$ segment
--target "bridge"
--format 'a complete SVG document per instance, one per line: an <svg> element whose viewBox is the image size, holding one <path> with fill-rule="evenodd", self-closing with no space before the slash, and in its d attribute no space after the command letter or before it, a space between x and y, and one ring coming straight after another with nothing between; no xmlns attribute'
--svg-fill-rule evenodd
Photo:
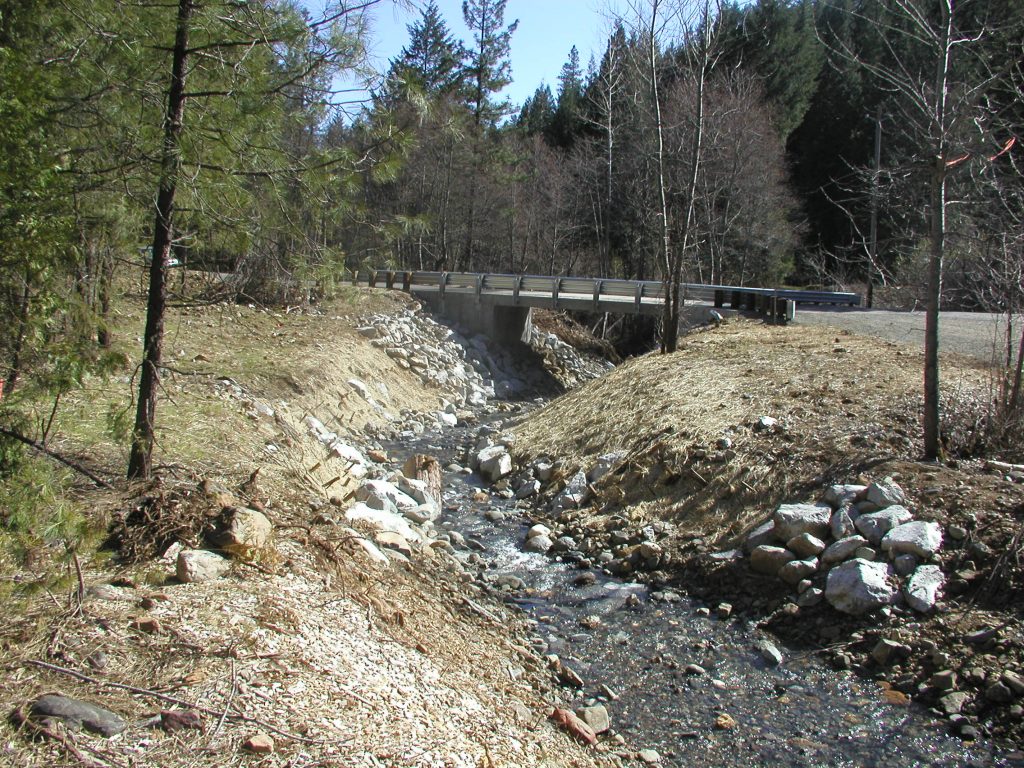
<svg viewBox="0 0 1024 768"><path fill-rule="evenodd" d="M453 320L502 342L527 339L530 327L531 308L658 316L664 312L666 286L664 282L600 278L447 272L372 270L355 274L354 283L401 290L416 296ZM687 283L679 287L684 306L694 302L758 313L771 322L784 323L794 319L796 304L826 304L838 306L859 306L860 296L854 293L744 287Z"/></svg>

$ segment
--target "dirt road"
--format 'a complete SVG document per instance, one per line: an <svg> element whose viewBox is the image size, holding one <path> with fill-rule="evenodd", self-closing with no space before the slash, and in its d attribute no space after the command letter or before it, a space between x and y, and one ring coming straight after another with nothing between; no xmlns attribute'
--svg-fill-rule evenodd
<svg viewBox="0 0 1024 768"><path fill-rule="evenodd" d="M797 324L830 325L860 334L873 336L923 349L924 340L925 316L923 311L910 312L855 308L801 306L797 308L796 320ZM1005 316L987 313L943 312L940 317L940 351L963 354L988 362L999 358L1004 354L1006 329Z"/></svg>

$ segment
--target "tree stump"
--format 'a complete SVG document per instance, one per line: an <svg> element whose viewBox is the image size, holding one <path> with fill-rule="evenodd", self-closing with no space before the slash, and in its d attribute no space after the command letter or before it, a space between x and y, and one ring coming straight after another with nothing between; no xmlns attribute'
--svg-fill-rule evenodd
<svg viewBox="0 0 1024 768"><path fill-rule="evenodd" d="M403 467L403 474L410 479L421 480L427 484L427 488L431 495L440 502L441 498L442 477L440 463L435 457L423 454L415 454L406 461Z"/></svg>

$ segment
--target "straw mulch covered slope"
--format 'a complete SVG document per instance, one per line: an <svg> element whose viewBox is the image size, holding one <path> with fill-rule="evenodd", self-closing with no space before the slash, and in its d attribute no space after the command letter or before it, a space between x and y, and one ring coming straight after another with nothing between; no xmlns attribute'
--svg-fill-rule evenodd
<svg viewBox="0 0 1024 768"><path fill-rule="evenodd" d="M546 455L562 462L564 475L590 467L602 453L626 451L626 463L597 484L591 515L618 515L636 523L653 520L672 521L681 535L727 540L768 515L779 502L818 498L827 484L897 473L914 493L914 476L943 469L916 463L921 444L919 417L921 400L922 354L914 349L825 327L780 327L742 320L689 335L673 355L652 354L631 360L603 378L566 395L532 414L515 429L515 450L522 459ZM951 415L972 418L986 398L990 375L969 360L945 360L942 369L946 402Z"/></svg>

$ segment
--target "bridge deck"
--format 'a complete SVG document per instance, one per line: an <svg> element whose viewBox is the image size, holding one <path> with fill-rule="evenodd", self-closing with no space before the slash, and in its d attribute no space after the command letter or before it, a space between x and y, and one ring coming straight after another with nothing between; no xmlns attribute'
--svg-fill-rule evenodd
<svg viewBox="0 0 1024 768"><path fill-rule="evenodd" d="M486 296L490 302L500 305L632 314L659 314L664 310L665 284L661 282L595 278L442 272L374 270L365 275L357 275L355 281L413 292L444 296L448 294ZM756 311L784 321L793 318L795 303L805 303L856 306L860 305L860 295L853 293L760 288L683 283L680 287L684 301L706 301L721 307L728 303L735 308Z"/></svg>

